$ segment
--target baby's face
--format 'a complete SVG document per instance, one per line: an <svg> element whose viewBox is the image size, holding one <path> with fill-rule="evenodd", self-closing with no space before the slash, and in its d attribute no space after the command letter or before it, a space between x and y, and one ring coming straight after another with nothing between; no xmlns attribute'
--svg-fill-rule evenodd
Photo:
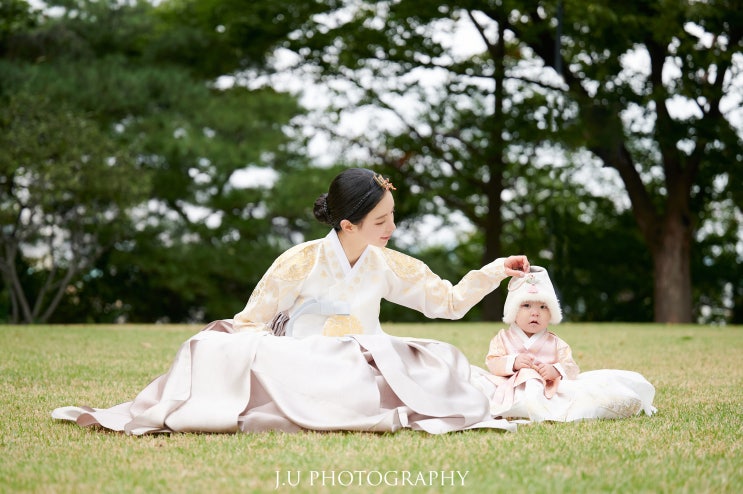
<svg viewBox="0 0 743 494"><path fill-rule="evenodd" d="M526 334L534 334L546 329L551 318L551 313L546 303L535 301L524 301L519 307L516 315L515 322Z"/></svg>

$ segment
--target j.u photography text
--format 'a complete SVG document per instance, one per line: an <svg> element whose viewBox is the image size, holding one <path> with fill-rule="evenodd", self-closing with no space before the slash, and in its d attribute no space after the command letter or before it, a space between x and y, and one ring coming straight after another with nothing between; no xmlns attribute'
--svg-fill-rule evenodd
<svg viewBox="0 0 743 494"><path fill-rule="evenodd" d="M384 486L435 487L464 487L469 471L447 470L414 471L404 470L381 471L377 470L333 470L285 471L277 470L275 489L305 486L341 487L360 486L369 486L373 487Z"/></svg>

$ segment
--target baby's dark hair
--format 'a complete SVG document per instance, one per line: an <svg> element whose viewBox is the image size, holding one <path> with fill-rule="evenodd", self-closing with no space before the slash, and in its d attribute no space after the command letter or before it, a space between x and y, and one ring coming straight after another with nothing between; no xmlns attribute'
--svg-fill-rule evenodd
<svg viewBox="0 0 743 494"><path fill-rule="evenodd" d="M349 168L337 175L331 183L328 192L320 195L314 203L313 213L319 221L332 227L336 230L340 230L340 222L345 219L354 224L358 224L381 200L387 190L395 190L391 183L371 170L360 168Z"/></svg>

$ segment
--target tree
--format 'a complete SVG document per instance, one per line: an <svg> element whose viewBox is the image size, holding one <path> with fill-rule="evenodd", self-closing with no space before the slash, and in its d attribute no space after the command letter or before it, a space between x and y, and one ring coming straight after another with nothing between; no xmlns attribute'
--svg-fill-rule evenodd
<svg viewBox="0 0 743 494"><path fill-rule="evenodd" d="M523 167L539 165L538 154L546 143L559 144L568 150L588 149L603 166L616 171L625 189L635 222L652 261L654 320L661 322L692 322L692 254L700 224L716 218L705 217L706 205L722 199L741 179L742 170L725 165L742 161L743 147L724 98L740 85L742 20L740 10L730 2L632 1L620 4L580 0L549 2L422 2L402 0L391 2L348 2L317 17L288 44L301 58L320 70L320 81L338 88L344 109L374 106L395 117L397 125L383 130L387 142L371 139L373 128L352 136L382 162L393 165L409 184L453 210L462 211L484 234L486 260L501 254L503 191L512 187ZM463 24L474 28L484 49L457 56L450 38L440 34ZM687 104L684 114L674 109L679 101ZM431 80L439 80L440 92L432 88ZM631 64L636 59L645 60L639 68Z"/></svg>
<svg viewBox="0 0 743 494"><path fill-rule="evenodd" d="M447 45L449 38L440 33L455 30L458 23L477 22L470 14L441 2L403 2L356 2L346 6L342 13L332 12L299 32L288 46L302 56L300 66L308 61L320 69L320 81L334 92L327 115L340 115L350 107L380 109L365 128L343 137L367 150L366 160L384 167L397 180L404 181L406 187L398 192L398 203L408 208L403 218L411 219L431 214L441 216L460 211L482 234L481 265L505 254L501 239L503 227L503 191L513 184L515 169L523 165L524 155L533 155L553 132L541 109L550 102L546 92L524 87L510 77L517 54L502 32L487 44L484 53L471 51L466 55L456 56ZM503 292L495 291L483 305L485 317L492 320L500 318ZM323 128L331 128L338 123L331 121ZM390 120L392 129L383 127Z"/></svg>
<svg viewBox="0 0 743 494"><path fill-rule="evenodd" d="M2 228L0 235L0 275L10 294L11 306L10 322L41 323L48 321L64 296L72 280L94 264L106 246L117 240L122 233L115 226L127 209L142 199L147 180L133 165L133 157L121 151L113 140L100 132L94 122L66 108L29 94L17 93L4 100L0 114L0 221ZM25 264L25 272L18 272L20 258Z"/></svg>
<svg viewBox="0 0 743 494"><path fill-rule="evenodd" d="M740 170L731 169L724 163L739 162L743 151L739 129L735 128L724 108L724 98L733 88L742 63L734 61L742 50L743 24L740 9L728 2L625 2L620 5L578 1L565 3L565 43L561 52L564 59L562 76L569 96L579 110L576 122L585 131L584 143L605 165L618 171L629 197L636 222L653 260L654 296L654 319L659 322L692 322L691 262L696 233L704 219L705 205L721 197L714 185L721 177L729 183L740 182ZM551 67L558 62L553 55L558 47L550 9L525 10L517 23L500 16L497 20L505 24ZM647 72L629 71L622 59L633 55L646 58ZM673 106L680 100L691 106L688 115L675 112ZM668 77L668 72L676 72L678 77ZM634 112L643 116L634 118L629 116Z"/></svg>
<svg viewBox="0 0 743 494"><path fill-rule="evenodd" d="M26 239L17 242L16 265L33 264L35 276L28 269L18 274L28 293L39 289L38 276L63 271L66 276L60 280L59 319L45 312L50 321L168 320L185 321L237 313L277 249L271 216L265 207L266 186L236 179L246 169L274 168L280 172L284 161L301 160L289 147L284 125L300 110L294 98L269 89L250 90L240 84L229 87L217 83L215 76L250 63L248 52L229 45L214 28L202 28L195 19L179 24L186 15L171 4L157 7L145 2L122 5L115 2L59 2L64 8L62 17L47 18L5 37L0 94L7 102L20 101L20 95L32 94L55 105L14 105L16 114L5 114L9 154L2 158L7 178L18 168L18 179L40 186L28 189L36 202L42 201L40 176L46 191L64 195L77 215L62 225L62 215L44 217L50 231L58 233L55 252L72 251L71 236L58 234L75 223L89 225L87 250L77 249L77 267L37 263ZM97 209L82 207L88 196L127 200L114 216L107 211L114 205L100 202ZM104 175L96 167L124 162L130 176ZM45 147L29 145L33 138L30 121L53 143ZM33 109L35 114L23 124L17 113ZM24 222L13 233L28 235L32 232ZM17 138L23 131L29 134L23 142ZM8 189L20 190L8 180Z"/></svg>

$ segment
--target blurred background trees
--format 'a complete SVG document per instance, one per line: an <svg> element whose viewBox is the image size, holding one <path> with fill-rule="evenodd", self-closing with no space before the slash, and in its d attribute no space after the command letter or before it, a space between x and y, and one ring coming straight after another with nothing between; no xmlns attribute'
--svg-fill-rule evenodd
<svg viewBox="0 0 743 494"><path fill-rule="evenodd" d="M730 2L623 2L564 0L539 2L341 1L169 1L156 4L74 1L50 2L42 12L19 0L0 4L0 195L2 232L0 319L10 322L202 321L230 316L240 310L273 257L293 243L327 233L312 217L311 204L341 167L372 166L399 184L396 195L399 229L393 245L424 260L442 277L455 281L469 270L502 255L522 253L549 269L569 321L743 322L742 230L743 14ZM466 317L496 321L500 316L504 290L497 290ZM386 304L382 319L420 321L420 315Z"/></svg>
<svg viewBox="0 0 743 494"><path fill-rule="evenodd" d="M186 321L234 313L282 244L273 233L271 212L264 206L268 188L238 179L249 168L282 171L303 158L289 149L289 137L283 128L300 109L295 98L269 89L219 88L216 79L223 71L236 69L238 63L263 64L258 55L221 41L214 31L180 21L186 13L144 3L68 2L48 11L48 15L7 7L18 18L2 33L0 97L2 192L2 272L8 322L83 321ZM52 305L50 289L65 294ZM74 240L84 234L84 249Z"/></svg>

